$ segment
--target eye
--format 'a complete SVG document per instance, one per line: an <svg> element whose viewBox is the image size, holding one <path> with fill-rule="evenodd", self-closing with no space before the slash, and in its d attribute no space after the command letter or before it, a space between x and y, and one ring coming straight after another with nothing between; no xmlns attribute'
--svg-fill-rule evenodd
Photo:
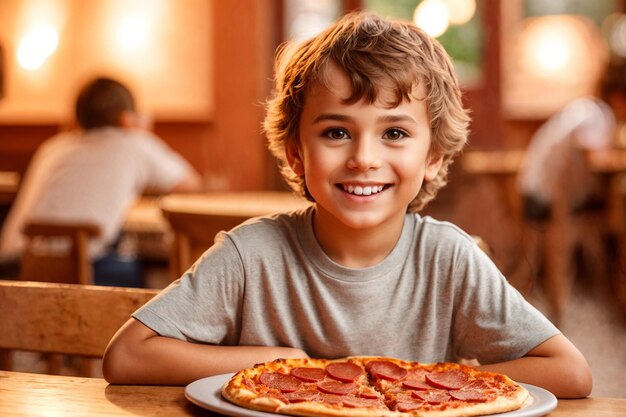
<svg viewBox="0 0 626 417"><path fill-rule="evenodd" d="M338 140L342 139L346 139L350 138L350 137L348 133L345 129L341 128L332 128L326 130L322 133L323 135L324 136L329 138Z"/></svg>
<svg viewBox="0 0 626 417"><path fill-rule="evenodd" d="M386 130L383 135L384 140L385 139L394 140L399 140L409 135L406 132L400 129L395 128L391 128L391 129Z"/></svg>

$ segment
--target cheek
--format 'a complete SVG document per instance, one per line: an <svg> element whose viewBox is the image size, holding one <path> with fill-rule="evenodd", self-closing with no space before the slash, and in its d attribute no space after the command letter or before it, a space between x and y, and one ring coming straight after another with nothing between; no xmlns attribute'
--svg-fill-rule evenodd
<svg viewBox="0 0 626 417"><path fill-rule="evenodd" d="M396 160L395 165L397 175L402 178L409 179L418 179L421 181L424 175L425 163L422 159L422 156L416 157L404 156Z"/></svg>
<svg viewBox="0 0 626 417"><path fill-rule="evenodd" d="M339 159L335 153L331 152L327 152L322 148L309 148L304 150L304 162L306 170L310 171L312 170L318 173L330 171L337 164Z"/></svg>

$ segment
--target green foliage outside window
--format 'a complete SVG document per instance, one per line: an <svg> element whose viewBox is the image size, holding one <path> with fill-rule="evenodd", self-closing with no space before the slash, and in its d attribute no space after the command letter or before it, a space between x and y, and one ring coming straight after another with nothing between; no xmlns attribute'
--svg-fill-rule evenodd
<svg viewBox="0 0 626 417"><path fill-rule="evenodd" d="M453 60L461 83L467 86L479 81L481 76L483 51L483 29L480 14L480 0L477 0L477 11L470 21L462 25L452 25L437 39L444 47ZM384 17L388 17L412 20L415 8L420 4L422 0L366 0L365 4L367 9Z"/></svg>
<svg viewBox="0 0 626 417"><path fill-rule="evenodd" d="M524 12L526 17L554 14L576 14L583 15L592 19L599 25L603 22L605 18L615 10L615 0L563 0L557 1L535 0L524 0Z"/></svg>

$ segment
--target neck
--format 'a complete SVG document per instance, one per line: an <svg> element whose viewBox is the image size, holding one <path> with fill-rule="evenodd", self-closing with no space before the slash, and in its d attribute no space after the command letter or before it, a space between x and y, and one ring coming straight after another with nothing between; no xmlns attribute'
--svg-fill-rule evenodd
<svg viewBox="0 0 626 417"><path fill-rule="evenodd" d="M378 264L393 250L401 235L404 222L404 214L403 214L375 227L367 228L355 228L346 226L328 213L316 209L313 220L313 227L316 238L324 252L335 262L343 266L353 268L365 268Z"/></svg>

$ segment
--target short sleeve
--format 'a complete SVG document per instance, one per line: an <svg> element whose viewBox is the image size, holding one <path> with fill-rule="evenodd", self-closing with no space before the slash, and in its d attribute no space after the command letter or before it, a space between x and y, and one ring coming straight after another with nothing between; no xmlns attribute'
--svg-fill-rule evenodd
<svg viewBox="0 0 626 417"><path fill-rule="evenodd" d="M237 344L240 328L241 306L244 287L243 268L239 254L229 237L223 236L178 280L174 282L153 299L133 314L133 317L160 335L188 341L213 344Z"/></svg>
<svg viewBox="0 0 626 417"><path fill-rule="evenodd" d="M153 135L142 132L135 132L134 136L130 138L139 149L139 153L143 156L141 161L136 162L142 166L140 172L142 185L144 189L149 189L158 192L168 192L178 183L184 178L186 174L192 170L191 166L182 156L175 152L164 142L159 138Z"/></svg>
<svg viewBox="0 0 626 417"><path fill-rule="evenodd" d="M462 285L457 294L457 308L454 315L454 341L455 349L457 357L476 359L481 363L493 363L515 359L523 356L529 351L549 338L560 333L558 329L540 312L525 299L504 277L486 254L476 247L468 250L467 256L460 258L460 264L457 272L461 278Z"/></svg>

